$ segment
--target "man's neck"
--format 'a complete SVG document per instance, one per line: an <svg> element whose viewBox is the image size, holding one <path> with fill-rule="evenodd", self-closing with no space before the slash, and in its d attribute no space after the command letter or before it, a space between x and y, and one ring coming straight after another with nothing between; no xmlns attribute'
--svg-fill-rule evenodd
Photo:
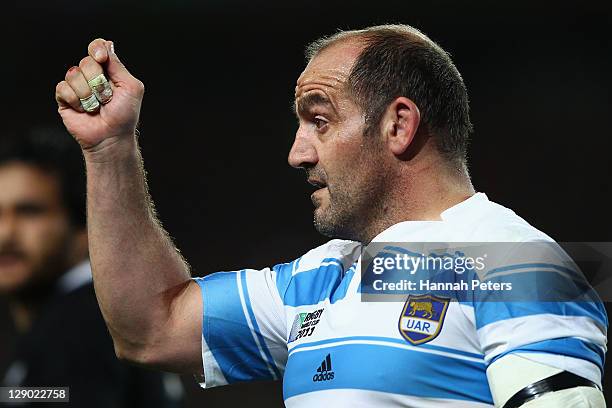
<svg viewBox="0 0 612 408"><path fill-rule="evenodd" d="M467 169L464 167L460 169L450 169L444 168L439 171L431 171L431 167L422 169L405 177L406 181L401 188L396 187L390 190L391 192L385 201L376 219L365 229L366 233L362 242L369 242L382 232L395 224L405 221L436 221L441 220L441 214L446 210L464 201L475 194Z"/></svg>
<svg viewBox="0 0 612 408"><path fill-rule="evenodd" d="M51 288L49 287L47 291L40 290L36 296L17 296L9 298L8 304L10 313L14 323L15 327L19 333L25 333L29 331L35 318L43 304L46 302L51 294Z"/></svg>
<svg viewBox="0 0 612 408"><path fill-rule="evenodd" d="M22 302L17 301L13 301L9 303L9 308L11 316L17 332L22 334L27 332L30 330L33 318L35 308Z"/></svg>
<svg viewBox="0 0 612 408"><path fill-rule="evenodd" d="M72 262L68 267L62 268L65 272L58 275L53 279L45 282L40 281L35 284L12 295L8 299L9 310L16 328L19 333L24 333L30 330L35 319L41 309L50 298L56 293L58 289L57 285L59 280L69 271L79 263Z"/></svg>

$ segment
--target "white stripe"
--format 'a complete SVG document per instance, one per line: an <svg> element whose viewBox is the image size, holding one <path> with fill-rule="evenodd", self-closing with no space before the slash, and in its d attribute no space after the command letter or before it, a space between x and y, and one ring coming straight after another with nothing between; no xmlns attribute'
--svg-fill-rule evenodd
<svg viewBox="0 0 612 408"><path fill-rule="evenodd" d="M292 272L292 276L295 275L297 267L297 265L300 260L300 259L297 260L293 262Z"/></svg>
<svg viewBox="0 0 612 408"><path fill-rule="evenodd" d="M310 272L316 270L317 270L321 267L323 267L332 265L339 266L343 271L344 269L344 265L339 261L333 260L335 261L329 261L320 263L311 267L312 268L306 269L298 268L295 267L295 263L292 271L292 275L296 275L297 273Z"/></svg>
<svg viewBox="0 0 612 408"><path fill-rule="evenodd" d="M61 293L67 293L72 291L92 281L92 275L90 262L88 260L82 262L75 266L67 272L59 279L57 283L57 287Z"/></svg>
<svg viewBox="0 0 612 408"><path fill-rule="evenodd" d="M228 383L213 354L209 347L202 332L201 340L202 358L204 378L196 378L202 388L209 388L218 386L227 385ZM191 278L195 281L200 281L204 278ZM205 289L198 284L200 291Z"/></svg>
<svg viewBox="0 0 612 408"><path fill-rule="evenodd" d="M254 339L259 350L260 354L268 369L273 379L277 379L276 375L264 353L263 349L255 332L253 326L250 316L247 309L242 286L241 281L241 275L245 271L239 271L236 275L239 295L244 315L252 335Z"/></svg>
<svg viewBox="0 0 612 408"><path fill-rule="evenodd" d="M202 354L204 374L204 379L198 384L203 388L211 388L213 387L227 385L228 383L213 354L210 350L203 335L202 338Z"/></svg>
<svg viewBox="0 0 612 408"><path fill-rule="evenodd" d="M287 408L301 408L324 407L330 406L336 408L367 408L390 407L425 408L438 408L442 407L451 408L492 408L493 405L471 401L465 401L449 399L417 397L378 391L354 389L329 389L301 394L291 397L284 401Z"/></svg>
<svg viewBox="0 0 612 408"><path fill-rule="evenodd" d="M343 270L343 264L341 262L337 261L329 261L327 262L323 262L319 265L322 266L326 266L333 265L340 266Z"/></svg>
<svg viewBox="0 0 612 408"><path fill-rule="evenodd" d="M397 348L432 354L444 356L452 358L475 362L484 365L484 361L480 359L442 351L420 348L422 347L416 347L406 344L405 345L379 340L346 340L342 341L334 342L319 345L302 347L295 349L289 351L289 355L300 352L327 348L328 347L351 344L364 344L377 345Z"/></svg>
<svg viewBox="0 0 612 408"><path fill-rule="evenodd" d="M506 351L514 349L524 345L557 338L573 337L582 339L605 349L606 335L593 319L583 316L563 316L552 314L539 314L534 315L507 319L488 324L478 330L478 338L485 354L485 360L489 361L493 357Z"/></svg>
<svg viewBox="0 0 612 408"><path fill-rule="evenodd" d="M287 329L286 316L281 297L276 286L276 274L270 267L259 271L246 269L242 271L246 277L246 284L242 287L248 294L251 300L251 308L260 332L263 339L262 346L267 348L270 353L273 362L279 370L275 374L283 373L287 358Z"/></svg>

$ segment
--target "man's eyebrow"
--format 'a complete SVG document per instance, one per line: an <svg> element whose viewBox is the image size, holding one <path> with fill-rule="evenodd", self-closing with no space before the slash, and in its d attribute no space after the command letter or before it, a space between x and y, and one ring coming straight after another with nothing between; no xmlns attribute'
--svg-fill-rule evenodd
<svg viewBox="0 0 612 408"><path fill-rule="evenodd" d="M293 112L296 114L306 112L314 106L321 105L328 107L331 107L335 112L335 108L329 98L324 95L320 93L311 93L297 99L293 105Z"/></svg>

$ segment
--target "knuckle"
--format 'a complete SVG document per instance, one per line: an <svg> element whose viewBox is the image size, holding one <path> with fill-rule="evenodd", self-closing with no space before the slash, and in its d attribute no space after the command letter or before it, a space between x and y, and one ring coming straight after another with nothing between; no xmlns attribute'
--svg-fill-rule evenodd
<svg viewBox="0 0 612 408"><path fill-rule="evenodd" d="M62 86L58 86L58 94L64 99L66 99L70 97L72 93L70 87L66 84L67 85L62 85L66 83L64 82L63 84L59 84Z"/></svg>
<svg viewBox="0 0 612 408"><path fill-rule="evenodd" d="M144 94L145 90L145 86L143 82L137 79L136 78L135 86L137 91L140 95Z"/></svg>
<svg viewBox="0 0 612 408"><path fill-rule="evenodd" d="M64 100L71 105L75 106L79 106L80 105L80 101L78 97L73 92L69 92L64 95Z"/></svg>
<svg viewBox="0 0 612 408"><path fill-rule="evenodd" d="M88 48L89 50L93 49L101 44L105 44L104 43L105 40L101 38L97 38L93 40L92 40L89 45Z"/></svg>
<svg viewBox="0 0 612 408"><path fill-rule="evenodd" d="M74 105L80 102L78 98L74 92L67 86L60 86L62 87L58 87L58 90L56 94L56 100L59 101L63 101L68 104L73 105Z"/></svg>
<svg viewBox="0 0 612 408"><path fill-rule="evenodd" d="M90 63L91 57L89 56L85 56L87 57L82 58L79 63L79 68L81 68L85 66Z"/></svg>
<svg viewBox="0 0 612 408"><path fill-rule="evenodd" d="M72 77L77 73L79 72L79 69L75 67L73 67L66 72L65 76L65 80L64 82L68 81ZM66 85L68 85L67 83Z"/></svg>

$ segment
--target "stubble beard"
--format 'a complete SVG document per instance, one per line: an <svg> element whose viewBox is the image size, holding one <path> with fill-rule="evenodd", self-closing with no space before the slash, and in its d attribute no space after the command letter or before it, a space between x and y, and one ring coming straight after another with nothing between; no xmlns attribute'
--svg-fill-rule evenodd
<svg viewBox="0 0 612 408"><path fill-rule="evenodd" d="M328 192L328 198L327 203L316 203L317 207L314 212L314 226L319 233L330 238L346 239L361 242L368 242L371 238L377 219L382 217L385 187L384 172L379 168L372 167L373 163L363 163L363 168L368 170L359 174L351 174L344 180L338 180L327 186Z"/></svg>
<svg viewBox="0 0 612 408"><path fill-rule="evenodd" d="M328 187L328 191L329 199L325 208L320 207L325 204L320 203L314 212L314 226L319 233L330 238L350 239L347 236L352 235L350 226L354 224L352 218L353 209L351 203L351 196L341 187L333 191Z"/></svg>
<svg viewBox="0 0 612 408"><path fill-rule="evenodd" d="M68 259L69 247L75 238L71 235L67 233L66 235L59 238L55 246L46 253L35 256L24 254L25 260L29 269L27 280L15 287L7 289L6 294L12 299L24 302L28 302L33 299L39 298L54 290L57 281L71 266Z"/></svg>

